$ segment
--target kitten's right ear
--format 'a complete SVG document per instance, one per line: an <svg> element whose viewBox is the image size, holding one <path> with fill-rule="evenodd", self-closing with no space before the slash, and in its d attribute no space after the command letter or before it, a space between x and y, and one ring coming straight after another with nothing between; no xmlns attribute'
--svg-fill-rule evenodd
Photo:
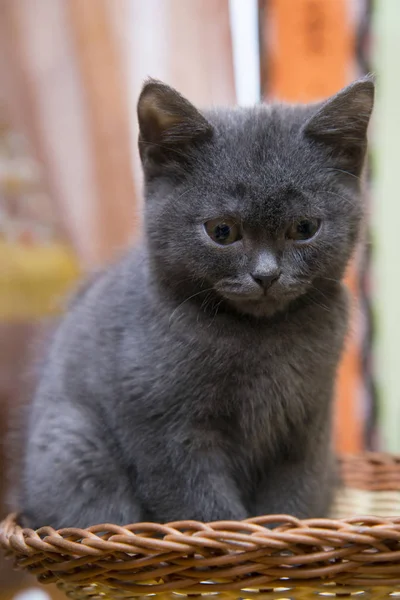
<svg viewBox="0 0 400 600"><path fill-rule="evenodd" d="M358 176L362 170L367 142L367 130L374 103L374 80L370 77L366 77L348 86L322 104L315 114L308 120L303 129L304 134L310 139L325 146L330 151L332 159L339 167Z"/></svg>
<svg viewBox="0 0 400 600"><path fill-rule="evenodd" d="M150 80L145 83L139 98L137 108L139 127L139 151L145 172L158 170L168 163L183 163L188 156L190 148L199 143L210 138L212 134L212 127L202 114L187 100L172 88L156 80Z"/></svg>

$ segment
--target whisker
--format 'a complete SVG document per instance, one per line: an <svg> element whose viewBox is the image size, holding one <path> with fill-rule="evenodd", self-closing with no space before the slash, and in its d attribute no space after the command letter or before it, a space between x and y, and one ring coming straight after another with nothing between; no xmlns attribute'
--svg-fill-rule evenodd
<svg viewBox="0 0 400 600"><path fill-rule="evenodd" d="M332 278L324 276L320 276L320 278L325 280L330 281L337 283L341 283L341 280L339 279Z"/></svg>
<svg viewBox="0 0 400 600"><path fill-rule="evenodd" d="M190 300L199 295L203 293L209 292L213 290L213 288L212 287L204 290L201 290L192 295L187 298L176 307L172 312L169 318L168 324L169 326L171 325L171 321L174 315L181 306Z"/></svg>
<svg viewBox="0 0 400 600"><path fill-rule="evenodd" d="M320 193L325 193L333 195L338 197L344 201L349 204L352 204L350 200L344 196L330 190L319 190Z"/></svg>
<svg viewBox="0 0 400 600"><path fill-rule="evenodd" d="M322 304L318 302L314 299L311 297L307 298L315 305L329 313L332 312L328 307L323 304ZM313 288L316 289L318 288Z"/></svg>
<svg viewBox="0 0 400 600"><path fill-rule="evenodd" d="M193 187L183 192L177 197L175 201L180 199L181 198L185 195L191 192L197 188L195 187Z"/></svg>
<svg viewBox="0 0 400 600"><path fill-rule="evenodd" d="M208 325L208 328L212 325L217 315L218 311L219 308L223 300L222 299L217 303L213 317L211 321Z"/></svg>
<svg viewBox="0 0 400 600"><path fill-rule="evenodd" d="M211 297L211 293L209 291L203 300L200 306L200 310L197 315L196 320L198 323L199 321L199 317L201 309L202 310L206 311L209 304L209 301Z"/></svg>
<svg viewBox="0 0 400 600"><path fill-rule="evenodd" d="M323 291L312 284L311 285L312 288L317 290L321 295L322 293L322 296L328 300L329 303L330 299Z"/></svg>
<svg viewBox="0 0 400 600"><path fill-rule="evenodd" d="M361 177L357 176L352 173L345 170L340 169L332 167L325 167L324 170L334 171L337 172L348 175L360 181L362 180Z"/></svg>

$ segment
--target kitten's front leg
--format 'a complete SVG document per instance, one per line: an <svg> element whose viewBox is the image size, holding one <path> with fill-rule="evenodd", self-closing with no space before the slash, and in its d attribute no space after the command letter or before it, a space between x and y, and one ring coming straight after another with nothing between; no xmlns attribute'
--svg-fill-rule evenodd
<svg viewBox="0 0 400 600"><path fill-rule="evenodd" d="M255 511L255 516L262 516L272 514L288 514L300 518L327 517L332 503L335 484L335 470L333 458L326 452L316 452L311 456L305 456L292 461L280 464L266 470L262 478L256 494Z"/></svg>
<svg viewBox="0 0 400 600"><path fill-rule="evenodd" d="M121 462L110 450L105 441L107 433L95 424L85 411L63 404L60 408L55 402L55 408L48 404L44 410L37 415L29 433L22 488L20 492L20 508L24 525L33 528L50 525L56 528L67 527L84 527L101 523L112 523L124 525L142 520L143 514L134 492L134 484L122 467Z"/></svg>
<svg viewBox="0 0 400 600"><path fill-rule="evenodd" d="M138 477L138 485L137 492L144 507L154 521L165 522L180 520L195 520L207 522L221 520L243 520L249 516L240 497L239 491L229 473L228 459L220 449L203 447L199 445L176 441L176 438L160 436L150 444L148 437L137 465Z"/></svg>

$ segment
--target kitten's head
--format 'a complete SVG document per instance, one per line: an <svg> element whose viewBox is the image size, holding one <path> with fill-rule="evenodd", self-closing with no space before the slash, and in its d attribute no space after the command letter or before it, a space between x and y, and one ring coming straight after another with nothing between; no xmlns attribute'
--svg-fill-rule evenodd
<svg viewBox="0 0 400 600"><path fill-rule="evenodd" d="M151 80L144 85L138 104L138 113L140 130L139 145L146 183L146 227L150 252L159 277L172 286L193 293L212 289L215 294L239 311L256 315L270 315L287 307L290 302L326 281L341 279L356 244L363 212L360 194L360 182L367 142L367 128L373 106L374 86L370 78L366 78L351 85L323 103L301 106L279 105L205 111L201 112L174 90L159 82Z"/></svg>

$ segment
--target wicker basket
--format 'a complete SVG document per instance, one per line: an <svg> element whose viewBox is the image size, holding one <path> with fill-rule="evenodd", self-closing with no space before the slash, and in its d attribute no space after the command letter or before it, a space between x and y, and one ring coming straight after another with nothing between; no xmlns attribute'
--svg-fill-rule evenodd
<svg viewBox="0 0 400 600"><path fill-rule="evenodd" d="M341 459L345 487L338 496L331 519L313 519L302 521L289 516L274 516L251 519L244 522L220 522L208 524L186 521L164 525L145 523L122 527L109 524L94 526L84 530L71 528L57 531L47 526L35 531L19 527L13 515L0 524L0 543L19 568L27 569L43 583L56 583L74 600L93 599L131 599L141 595L208 595L216 593L240 598L263 597L281 599L316 596L361 595L375 598L400 596L400 515L400 488L400 458L386 455L369 454L364 456ZM278 529L266 529L263 524L279 521ZM380 515L362 517L355 514Z"/></svg>

